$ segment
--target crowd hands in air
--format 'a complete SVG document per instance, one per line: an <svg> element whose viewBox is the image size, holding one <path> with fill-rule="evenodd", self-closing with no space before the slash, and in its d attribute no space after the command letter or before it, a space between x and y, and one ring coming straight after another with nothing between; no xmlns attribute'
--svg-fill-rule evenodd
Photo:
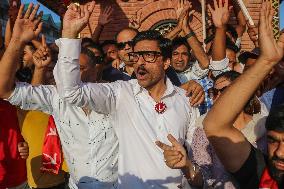
<svg viewBox="0 0 284 189"><path fill-rule="evenodd" d="M100 43L100 36L106 25L112 22L113 7L107 6L100 14L97 26L89 38L78 39L78 35L85 27L89 27L90 18L95 7L95 1L82 5L70 4L63 18L62 37L52 44L48 44L42 32L42 12L38 13L39 5L30 4L25 11L23 4L18 8L17 16L11 17L8 22L4 41L1 40L0 89L1 106L17 107L18 115L34 109L53 116L69 172L62 175L70 175L69 179L62 178L60 183L55 183L50 177L50 186L57 188L67 185L72 188L206 188L284 188L284 107L283 72L284 34L281 34L278 40L274 39L272 23L275 11L272 7L270 1L264 1L261 6L258 30L256 26L249 25L236 2L220 1L215 0L208 7L211 26L207 29L208 36L203 45L198 39L191 25L191 19L195 14L190 1L179 0L176 8L177 24L175 28L164 36L155 31L138 32L139 22L136 28L124 28L116 34L114 41L108 40ZM24 136L16 140L16 155L26 160L35 149L29 138ZM3 180L3 188L24 187L38 188L24 175L18 183ZM241 52L241 39L246 30L255 47L252 52ZM233 11L237 19L237 25L232 27L229 23ZM12 162L20 160L14 157L5 156ZM16 172L9 173L12 179L17 176ZM19 121L20 129L23 122ZM32 128L25 132L32 132ZM4 170L1 178L5 176ZM7 105L8 100L12 105ZM5 143L11 148L11 144ZM43 175L49 173L37 173Z"/></svg>

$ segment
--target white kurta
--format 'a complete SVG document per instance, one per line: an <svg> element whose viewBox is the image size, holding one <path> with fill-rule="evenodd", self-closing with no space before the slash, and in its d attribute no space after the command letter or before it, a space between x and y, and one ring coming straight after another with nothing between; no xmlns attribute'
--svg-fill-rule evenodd
<svg viewBox="0 0 284 189"><path fill-rule="evenodd" d="M18 106L25 110L39 110L51 115L53 115L60 139L64 154L64 158L66 159L70 175L69 184L70 188L76 188L89 189L93 188L104 189L110 189L117 185L117 178L118 142L117 138L111 125L109 115L105 114L100 114L93 111L87 116L81 108L69 104L60 99L55 86L45 85L34 87L26 83L17 83L15 90L8 100L12 104Z"/></svg>
<svg viewBox="0 0 284 189"><path fill-rule="evenodd" d="M167 79L167 88L161 100L166 104L167 110L162 114L157 113L154 108L156 104L147 91L138 84L137 80L124 81L120 81L113 83L103 83L99 84L89 83L81 83L78 62L81 45L81 41L74 39L60 39L56 41L59 48L59 59L54 71L56 81L60 95L67 101L75 105L82 107L86 107L98 112L111 115L112 123L119 141L119 161L118 165L119 179L119 188L124 189L143 189L147 188L160 189L167 188L176 189L178 185L182 183L182 174L180 170L172 169L168 168L164 162L163 154L161 150L155 145L155 141L159 140L168 144L167 135L170 133L182 143L190 146L195 126L195 121L199 114L198 109L190 107L189 100L185 95L185 91L176 87Z"/></svg>

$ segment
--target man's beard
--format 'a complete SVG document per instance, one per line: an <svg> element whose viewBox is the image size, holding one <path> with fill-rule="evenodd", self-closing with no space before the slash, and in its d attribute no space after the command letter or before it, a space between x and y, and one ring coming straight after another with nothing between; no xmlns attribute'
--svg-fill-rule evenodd
<svg viewBox="0 0 284 189"><path fill-rule="evenodd" d="M271 176L278 184L278 186L283 186L284 182L284 171L282 170L278 170L273 163L275 161L279 161L284 163L284 159L281 159L277 157L273 156L269 161L268 167L269 165L269 171L271 175Z"/></svg>

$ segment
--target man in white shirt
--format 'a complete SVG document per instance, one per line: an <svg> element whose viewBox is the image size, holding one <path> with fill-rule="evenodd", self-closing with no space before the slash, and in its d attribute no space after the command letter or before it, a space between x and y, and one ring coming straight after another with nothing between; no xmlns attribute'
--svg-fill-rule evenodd
<svg viewBox="0 0 284 189"><path fill-rule="evenodd" d="M81 188L86 189L90 188L109 189L115 188L117 184L117 173L118 143L117 138L111 125L109 115L95 112L85 108L80 108L72 105L60 99L55 86L49 85L43 85L34 87L26 83L15 83L15 75L17 64L25 43L33 39L39 30L39 19L34 19L38 8L33 9L30 5L24 17L22 17L23 6L22 6L15 24L12 38L0 64L0 81L0 97L8 99L11 104L18 106L26 110L39 110L54 116L57 129L63 149L64 155L68 165L70 175L69 184L69 188ZM85 50L79 55L81 70L81 76L86 81L93 81L92 78L95 78L95 64L91 54ZM38 58L38 62L36 66L45 69L50 62L51 58L47 47L43 47L41 52L42 56Z"/></svg>
<svg viewBox="0 0 284 189"><path fill-rule="evenodd" d="M147 31L139 33L133 40L134 48L134 52L129 54L130 59L134 62L134 69L137 79L112 83L97 84L93 83L82 83L80 78L78 58L80 53L81 40L75 38L88 22L84 16L89 8L78 7L72 4L68 9L64 16L62 38L56 41L60 50L59 55L58 62L54 71L55 76L59 93L65 100L72 104L106 114L110 114L115 131L120 145L119 150L118 170L119 178L119 187L124 189L167 188L173 189L182 183L183 176L181 170L174 170L169 168L164 164L163 153L155 144L157 140L162 141L168 144L167 134L172 133L179 141L187 146L189 151L194 129L195 121L199 114L197 109L190 107L184 91L174 86L166 76L165 71L168 67L170 63L171 53L171 45L170 41L164 38L156 31Z"/></svg>

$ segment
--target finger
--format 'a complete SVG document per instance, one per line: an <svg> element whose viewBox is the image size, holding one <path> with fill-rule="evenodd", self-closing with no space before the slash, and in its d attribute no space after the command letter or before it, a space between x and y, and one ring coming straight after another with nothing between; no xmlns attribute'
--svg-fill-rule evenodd
<svg viewBox="0 0 284 189"><path fill-rule="evenodd" d="M224 7L224 8L228 10L228 0L225 0Z"/></svg>
<svg viewBox="0 0 284 189"><path fill-rule="evenodd" d="M261 7L260 16L259 32L260 36L265 30L266 28L265 24L266 26L266 17L265 19L266 13L265 14L266 8L266 4L267 3L263 2Z"/></svg>
<svg viewBox="0 0 284 189"><path fill-rule="evenodd" d="M167 137L170 142L171 142L173 146L180 146L179 142L178 142L170 133Z"/></svg>
<svg viewBox="0 0 284 189"><path fill-rule="evenodd" d="M28 19L31 13L33 7L33 3L30 3L25 13L24 18L27 19Z"/></svg>
<svg viewBox="0 0 284 189"><path fill-rule="evenodd" d="M209 11L212 15L212 11L213 13L214 11L209 3L208 6L207 6L209 10Z"/></svg>
<svg viewBox="0 0 284 189"><path fill-rule="evenodd" d="M19 9L17 17L17 19L21 19L23 15L24 7L24 5L22 4Z"/></svg>
<svg viewBox="0 0 284 189"><path fill-rule="evenodd" d="M72 3L71 3L68 8L69 9L75 11L76 13L78 8L76 4Z"/></svg>
<svg viewBox="0 0 284 189"><path fill-rule="evenodd" d="M33 30L34 29L35 31L41 21L43 14L43 13L41 10L40 12L35 20L33 22L34 26Z"/></svg>
<svg viewBox="0 0 284 189"><path fill-rule="evenodd" d="M193 15L195 12L195 10L191 10L188 15L189 17Z"/></svg>
<svg viewBox="0 0 284 189"><path fill-rule="evenodd" d="M197 106L201 104L205 101L205 95L203 92L202 95L199 99L194 105L193 103L193 106Z"/></svg>
<svg viewBox="0 0 284 189"><path fill-rule="evenodd" d="M217 0L214 0L214 9L215 11L218 7Z"/></svg>
<svg viewBox="0 0 284 189"><path fill-rule="evenodd" d="M270 5L269 18L268 16L269 20L268 18L269 21L268 22L270 31L274 31L273 30L272 24L275 13L275 11Z"/></svg>
<svg viewBox="0 0 284 189"><path fill-rule="evenodd" d="M172 148L172 147L163 143L159 141L157 141L155 142L158 147L165 151L166 150L171 150Z"/></svg>
<svg viewBox="0 0 284 189"><path fill-rule="evenodd" d="M219 0L219 6L217 7L222 8L223 6L223 0Z"/></svg>
<svg viewBox="0 0 284 189"><path fill-rule="evenodd" d="M43 22L40 22L37 27L35 31L35 35L38 36L42 30Z"/></svg>
<svg viewBox="0 0 284 189"><path fill-rule="evenodd" d="M167 165L172 168L177 168L176 164L180 162L181 158L176 158L176 159L169 162L167 160L166 163Z"/></svg>
<svg viewBox="0 0 284 189"><path fill-rule="evenodd" d="M182 157L183 156L179 153L178 155L172 156L164 156L166 161L169 162L176 161L178 159L179 161Z"/></svg>
<svg viewBox="0 0 284 189"><path fill-rule="evenodd" d="M175 150L166 150L163 152L164 156L168 156L166 157L170 156L169 157L173 156L177 156L181 153L179 151Z"/></svg>
<svg viewBox="0 0 284 189"><path fill-rule="evenodd" d="M198 94L192 96L191 100L191 104L192 106L196 106L197 103L203 95L204 92L203 91L199 91Z"/></svg>
<svg viewBox="0 0 284 189"><path fill-rule="evenodd" d="M38 3L33 10L30 16L29 15L29 20L34 20L36 18L37 12L40 6L39 5Z"/></svg>
<svg viewBox="0 0 284 189"><path fill-rule="evenodd" d="M45 46L46 48L46 39L44 34L42 34L42 36L41 40L42 38L41 43L44 48Z"/></svg>
<svg viewBox="0 0 284 189"><path fill-rule="evenodd" d="M93 1L89 4L88 5L88 9L89 13L92 13L94 9L95 5L95 1Z"/></svg>

